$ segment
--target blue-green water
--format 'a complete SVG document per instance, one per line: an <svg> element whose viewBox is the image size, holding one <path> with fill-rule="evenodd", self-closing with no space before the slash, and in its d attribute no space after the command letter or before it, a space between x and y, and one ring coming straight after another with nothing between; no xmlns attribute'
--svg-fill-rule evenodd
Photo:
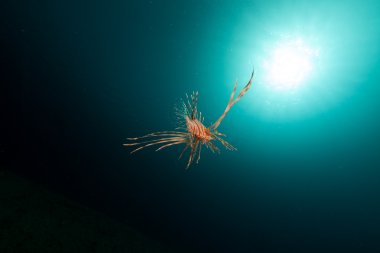
<svg viewBox="0 0 380 253"><path fill-rule="evenodd" d="M4 18L3 44L6 49L4 83L10 84L4 91L6 104L4 134L2 152L12 166L48 186L128 224L158 240L200 252L379 252L380 192L380 119L379 110L380 4L374 1L156 1L79 2L51 2L13 4ZM253 65L255 69L255 80L250 90L231 110L218 129L238 151L232 152L222 149L220 156L203 149L200 162L186 171L187 153L181 161L177 159L183 147L173 147L158 152L143 150L132 155L122 145L126 138L157 131L174 130L176 126L174 107L188 92L199 91L199 109L205 117L205 124L209 125L219 117L227 104L234 82L239 81L238 91L248 81ZM273 58L277 49L295 46L309 57L296 66L297 79L289 79L290 70L284 72L286 84L273 80ZM288 67L294 59L285 58L278 71ZM308 65L308 70L300 75L299 68Z"/></svg>

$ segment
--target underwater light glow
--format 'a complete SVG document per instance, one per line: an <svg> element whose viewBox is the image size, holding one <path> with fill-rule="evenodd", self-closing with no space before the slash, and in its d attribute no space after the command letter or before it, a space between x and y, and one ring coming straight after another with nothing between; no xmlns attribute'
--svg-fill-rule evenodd
<svg viewBox="0 0 380 253"><path fill-rule="evenodd" d="M287 90L296 88L304 81L305 81L313 69L313 58L317 56L318 52L307 46L302 39L296 39L277 44L273 49L268 59L264 61L264 67L266 71L267 83L273 88L283 90Z"/></svg>

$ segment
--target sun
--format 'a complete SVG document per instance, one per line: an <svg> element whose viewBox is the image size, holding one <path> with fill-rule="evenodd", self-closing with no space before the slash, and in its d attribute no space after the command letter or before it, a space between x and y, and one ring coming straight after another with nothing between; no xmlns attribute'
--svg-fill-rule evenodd
<svg viewBox="0 0 380 253"><path fill-rule="evenodd" d="M273 88L283 90L287 90L296 88L308 78L313 69L313 60L318 55L318 51L306 45L302 39L294 39L279 43L273 47L269 56L264 62L264 68L266 72L266 82Z"/></svg>

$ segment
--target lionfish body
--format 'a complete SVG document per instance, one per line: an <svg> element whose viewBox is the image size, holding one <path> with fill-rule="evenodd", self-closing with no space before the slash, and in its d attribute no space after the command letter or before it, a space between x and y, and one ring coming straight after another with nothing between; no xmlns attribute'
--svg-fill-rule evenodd
<svg viewBox="0 0 380 253"><path fill-rule="evenodd" d="M235 84L227 106L223 114L211 126L207 127L204 124L204 119L197 108L198 96L198 92L194 92L189 98L186 94L187 100L185 103L183 100L179 109L178 107L176 112L179 125L177 129L183 131L169 131L157 132L134 138L126 138L130 141L137 141L122 145L127 146L133 146L137 147L130 153L133 153L149 146L159 145L159 147L155 150L158 151L167 147L180 144L186 144L179 158L181 158L184 153L187 149L190 149L190 154L186 169L193 163L195 157L197 156L197 164L200 159L202 145L208 148L214 153L220 153L219 148L212 142L219 141L227 150L235 150L237 149L219 136L226 136L218 132L217 129L224 118L230 109L248 90L252 84L254 72L253 71L248 82L236 98L234 98L237 86L237 81Z"/></svg>

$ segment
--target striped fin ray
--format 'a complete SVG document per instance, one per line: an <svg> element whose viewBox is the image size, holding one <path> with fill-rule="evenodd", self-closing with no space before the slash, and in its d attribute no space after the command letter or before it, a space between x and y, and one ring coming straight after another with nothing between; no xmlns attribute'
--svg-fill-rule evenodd
<svg viewBox="0 0 380 253"><path fill-rule="evenodd" d="M187 133L172 131L168 131L166 132L159 132L148 134L140 137L130 138L126 138L131 141L137 141L135 142L134 142L123 144L123 146L135 146L136 148L130 152L132 153L136 152L147 147L157 145L162 145L155 150L158 151L167 147L180 144L187 144L190 140L189 141L189 136Z"/></svg>

